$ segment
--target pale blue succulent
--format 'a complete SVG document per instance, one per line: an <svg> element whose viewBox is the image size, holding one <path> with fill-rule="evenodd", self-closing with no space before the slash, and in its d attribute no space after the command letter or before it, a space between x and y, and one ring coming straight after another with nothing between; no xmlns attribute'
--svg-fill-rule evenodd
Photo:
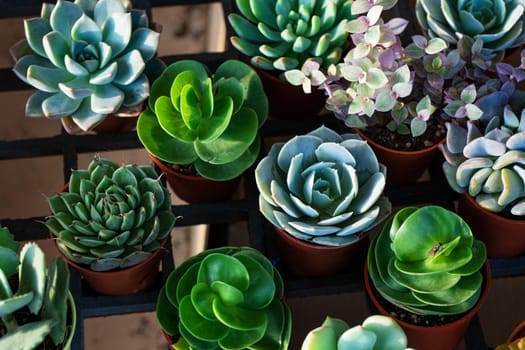
<svg viewBox="0 0 525 350"><path fill-rule="evenodd" d="M77 0L73 2L58 0L56 4L43 3L41 17L25 19L25 39L13 46L11 52L16 62L13 70L20 79L39 90L30 97L26 105L26 115L32 117L60 118L67 131L75 131L79 128L85 131L92 129L109 114L136 115L142 110L142 104L149 95L149 80L146 72L156 70L163 64L155 57L159 40L159 33L149 28L149 23L145 11L132 9L129 0Z"/></svg>
<svg viewBox="0 0 525 350"><path fill-rule="evenodd" d="M525 216L525 113L523 100L525 96L522 93L514 96L514 101L520 101L517 106L505 105L498 114L492 114L493 118L474 121L468 119L466 128L455 123L447 123L447 140L446 145L439 145L445 157L443 169L448 182L452 189L459 193L467 192L470 196L474 197L480 206L492 212L498 212L509 211L512 215ZM513 111L520 111L520 117Z"/></svg>
<svg viewBox="0 0 525 350"><path fill-rule="evenodd" d="M499 52L509 48L521 45L525 42L524 21L523 15L525 7L525 0L519 0L417 0L415 9L418 21L430 37L440 37L452 45L456 45L459 39L465 36L469 36L475 39L479 38L483 41L485 50L491 52Z"/></svg>
<svg viewBox="0 0 525 350"><path fill-rule="evenodd" d="M376 156L369 145L356 134L340 134L322 125L317 129L305 135L297 136L285 143L277 143L272 146L267 156L260 161L255 171L256 182L260 193L259 199L260 211L272 224L297 238L322 245L335 246L349 245L359 239L359 234L370 229L381 222L391 212L391 203L383 194L385 184L386 168L378 162Z"/></svg>

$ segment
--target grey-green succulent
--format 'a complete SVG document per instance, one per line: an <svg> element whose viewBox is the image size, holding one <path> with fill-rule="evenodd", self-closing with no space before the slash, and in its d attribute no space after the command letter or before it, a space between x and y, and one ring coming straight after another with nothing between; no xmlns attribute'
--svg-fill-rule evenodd
<svg viewBox="0 0 525 350"><path fill-rule="evenodd" d="M147 73L157 72L164 65L155 57L159 40L159 33L149 28L149 23L145 11L132 9L130 0L77 0L73 2L62 0L58 0L56 4L44 3L42 7L41 16L25 20L25 38L10 50L16 62L13 70L20 79L39 90L28 99L26 106L26 115L32 117L60 118L67 131L74 132L80 128L85 131L92 129L110 114L126 116L137 115L142 109L143 103L149 95L149 80Z"/></svg>
<svg viewBox="0 0 525 350"><path fill-rule="evenodd" d="M252 65L262 69L284 71L302 66L308 60L315 60L323 66L338 62L347 44L348 34L345 29L346 24L351 17L351 10L354 0L269 0L265 1L253 0L235 0L240 14L234 13L230 14L228 18L230 23L237 35L230 38L232 45L241 52L250 57Z"/></svg>
<svg viewBox="0 0 525 350"><path fill-rule="evenodd" d="M361 325L351 327L342 319L327 317L322 325L310 331L305 338L301 346L301 350L407 350L407 336L399 324L391 317L380 315L371 315L365 319Z"/></svg>
<svg viewBox="0 0 525 350"><path fill-rule="evenodd" d="M87 168L73 171L69 180L68 190L49 198L48 202L53 214L44 222L56 238L57 246L66 257L81 265L88 265L92 270L102 271L133 266L146 259L161 246L161 242L169 235L177 219L171 209L170 193L161 183L158 175L151 166L126 165L120 166L109 160L96 157Z"/></svg>
<svg viewBox="0 0 525 350"><path fill-rule="evenodd" d="M297 136L284 143L276 143L272 145L267 156L260 161L255 171L256 182L260 193L259 199L260 211L273 225L284 230L296 238L321 245L342 246L351 244L359 239L359 234L379 224L391 212L391 204L383 194L385 184L386 168L378 162L376 156L369 145L356 134L339 134L324 125L304 135Z"/></svg>
<svg viewBox="0 0 525 350"><path fill-rule="evenodd" d="M31 350L44 343L47 336L53 343L63 349L70 349L71 337L74 330L76 320L73 300L69 291L69 270L62 258L54 258L47 268L44 253L36 243L32 242L25 243L19 253L19 246L7 228L0 227L0 322L7 331L0 338L0 349L7 349ZM29 318L20 318L20 311L25 307L33 315ZM68 322L68 311L72 316L72 322ZM11 284L15 279L17 284Z"/></svg>
<svg viewBox="0 0 525 350"><path fill-rule="evenodd" d="M474 38L479 38L483 41L485 50L489 52L501 52L508 48L519 46L525 42L524 20L525 0L443 0L439 1L433 0L417 0L415 8L418 22L430 37L439 37L455 46L461 37L468 36Z"/></svg>
<svg viewBox="0 0 525 350"><path fill-rule="evenodd" d="M477 203L482 207L493 212L501 212L506 211L513 215L520 216L525 216L525 114L521 106L519 119L510 106L505 106L502 115L496 115L487 122L481 125L473 121L467 121L467 129L455 123L447 123L447 144L440 147L445 157L443 169L449 184L453 190L459 193L467 192L470 196L475 197Z"/></svg>
<svg viewBox="0 0 525 350"><path fill-rule="evenodd" d="M469 226L455 213L439 206L430 205L422 207L407 207L402 209L389 219L380 232L371 243L368 254L368 271L372 284L384 299L401 308L416 314L431 315L451 315L464 313L472 308L479 300L483 287L483 275L480 271L486 261L486 249L484 243L474 238Z"/></svg>

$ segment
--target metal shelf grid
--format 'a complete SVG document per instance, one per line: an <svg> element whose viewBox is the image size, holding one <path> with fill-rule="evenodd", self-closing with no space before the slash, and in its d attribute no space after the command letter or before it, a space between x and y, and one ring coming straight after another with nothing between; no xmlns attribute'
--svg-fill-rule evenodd
<svg viewBox="0 0 525 350"><path fill-rule="evenodd" d="M185 218L177 222L176 226L186 226L210 223L211 231L208 247L220 246L227 242L228 224L247 220L250 243L277 264L284 277L287 298L294 298L363 290L362 271L359 266L347 273L325 278L299 279L289 275L280 265L271 227L259 213L257 201L258 194L252 168L244 177L244 198L217 203L208 203L173 206L173 212ZM118 134L70 135L63 131L58 135L50 137L8 141L0 141L0 160L61 155L63 160L64 182L69 178L70 170L77 168L78 153L142 148L135 131ZM94 294L82 281L78 273L71 268L71 288L77 307L78 319L76 332L72 348L76 350L83 349L83 319L91 317L150 311L154 311L157 296L163 282L174 266L171 256L171 246L168 246L162 260L163 269L152 287L142 293L120 296L103 296ZM439 174L439 164L435 161L430 170L430 180L402 186L387 186L386 191L394 206L433 203L452 208L455 196ZM307 116L300 122L289 120L269 120L261 130L264 138L295 135L307 132L322 124L330 125L333 118ZM42 223L42 216L24 219L0 218L0 223L10 229L18 240L46 239L50 235ZM38 16L43 1L30 0L18 1L0 0L0 18ZM230 48L224 52L166 56L161 58L168 64L179 59L196 59L208 65L213 71L223 60L241 57L234 49ZM521 275L525 274L525 255L511 259L491 259L492 278ZM211 0L137 0L132 2L136 8L142 8L151 13L151 7L166 6L193 5L216 2ZM476 316L468 329L465 339L469 350L487 350L479 320ZM20 81L9 68L0 69L0 92L29 89L27 85ZM220 0L225 16L234 9L233 0ZM408 13L406 1L401 1L398 8L399 13ZM232 29L227 25L229 35Z"/></svg>

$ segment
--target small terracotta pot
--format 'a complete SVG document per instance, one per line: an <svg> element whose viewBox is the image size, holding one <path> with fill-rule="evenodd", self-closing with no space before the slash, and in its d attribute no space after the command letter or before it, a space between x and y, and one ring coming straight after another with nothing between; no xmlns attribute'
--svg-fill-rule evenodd
<svg viewBox="0 0 525 350"><path fill-rule="evenodd" d="M355 261L362 256L358 252L366 250L368 232L365 232L360 235L359 240L352 244L341 247L333 247L320 245L307 242L296 238L285 231L273 226L276 233L276 243L283 264L294 276L307 278L318 277L324 277L347 271L351 267L355 265Z"/></svg>
<svg viewBox="0 0 525 350"><path fill-rule="evenodd" d="M396 320L406 333L409 347L419 350L454 350L461 340L469 325L471 320L481 307L488 295L491 279L491 272L488 260L484 263L482 291L479 299L472 309L471 309L460 318L454 321L444 325L434 326L423 326L411 324L397 319ZM368 263L365 263L364 274L365 286L367 295L381 315L391 316L387 310L378 301L373 290L375 290L370 280L368 270Z"/></svg>
<svg viewBox="0 0 525 350"><path fill-rule="evenodd" d="M188 203L217 202L231 199L238 187L241 179L241 176L231 180L223 181L215 181L199 176L192 176L183 174L168 166L157 158L148 153L150 157L153 161L165 175L167 181L177 196Z"/></svg>
<svg viewBox="0 0 525 350"><path fill-rule="evenodd" d="M88 285L97 293L107 295L122 295L141 292L150 286L157 277L159 273L159 266L167 239L163 240L160 247L150 256L145 260L138 264L125 269L113 271L106 271L100 272L91 270L72 261L64 255L58 246L55 241L56 237L51 234L53 243L59 253L69 265L76 269L82 276Z"/></svg>
<svg viewBox="0 0 525 350"><path fill-rule="evenodd" d="M495 258L508 258L521 255L525 252L525 220L515 220L503 217L487 210L478 205L474 198L466 193L462 193L458 199L458 214L467 222L476 238L481 240L485 243L487 250L487 256Z"/></svg>
<svg viewBox="0 0 525 350"><path fill-rule="evenodd" d="M303 91L301 86L295 86L273 75L267 71L254 67L261 80L269 102L269 117L277 119L302 119L315 116L324 108L326 98L323 91L313 87L311 93L307 94Z"/></svg>
<svg viewBox="0 0 525 350"><path fill-rule="evenodd" d="M387 184L405 184L415 182L424 172L428 167L432 161L439 152L438 147L439 143L425 149L414 151L401 151L388 148L377 143L368 137L360 130L354 129L373 149L380 163L386 166L387 170L386 180ZM444 138L440 143L445 142Z"/></svg>

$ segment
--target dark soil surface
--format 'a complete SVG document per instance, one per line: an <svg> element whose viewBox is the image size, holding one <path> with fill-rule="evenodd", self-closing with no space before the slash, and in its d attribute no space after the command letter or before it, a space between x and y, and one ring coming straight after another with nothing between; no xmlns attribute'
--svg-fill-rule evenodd
<svg viewBox="0 0 525 350"><path fill-rule="evenodd" d="M385 147L401 151L414 151L424 149L440 142L446 137L446 129L443 123L433 123L428 126L426 132L422 135L417 137L413 137L410 135L403 135L393 132L382 126L367 126L362 132L368 137L377 143Z"/></svg>

